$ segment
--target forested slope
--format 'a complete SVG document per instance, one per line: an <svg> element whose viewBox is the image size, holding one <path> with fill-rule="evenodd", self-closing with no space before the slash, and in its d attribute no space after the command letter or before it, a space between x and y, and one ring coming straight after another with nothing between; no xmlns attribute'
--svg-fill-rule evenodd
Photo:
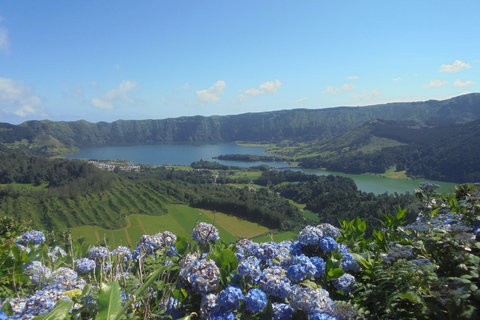
<svg viewBox="0 0 480 320"><path fill-rule="evenodd" d="M409 176L436 180L462 183L480 181L480 121L472 121L464 124L452 125L445 125L432 128L413 128L391 121L376 120L365 124L360 127L349 132L326 141L312 144L297 152L305 155L300 161L300 166L307 168L326 168L330 170L351 173L363 173L367 172L382 173L394 166L399 171L405 170ZM316 155L309 157L305 154L309 152Z"/></svg>

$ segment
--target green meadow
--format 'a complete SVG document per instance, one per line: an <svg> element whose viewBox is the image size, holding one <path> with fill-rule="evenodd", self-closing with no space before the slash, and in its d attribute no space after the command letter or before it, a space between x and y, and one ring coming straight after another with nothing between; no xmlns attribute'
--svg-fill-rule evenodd
<svg viewBox="0 0 480 320"><path fill-rule="evenodd" d="M126 219L126 227L114 230L109 230L96 226L86 226L74 227L72 230L72 236L75 240L80 237L85 237L86 243L93 244L106 240L111 248L123 245L133 249L142 235L147 234L152 235L159 232L170 231L178 236L189 237L193 228L197 222L205 222L213 224L218 228L221 240L227 242L234 242L242 238L248 238L252 239L261 236L265 237L269 242L272 238L268 235L274 231L260 225L232 216L217 212L194 208L184 205L171 204L166 206L168 213L161 216L154 216L138 214L129 215ZM288 238L292 237L293 233L290 234Z"/></svg>

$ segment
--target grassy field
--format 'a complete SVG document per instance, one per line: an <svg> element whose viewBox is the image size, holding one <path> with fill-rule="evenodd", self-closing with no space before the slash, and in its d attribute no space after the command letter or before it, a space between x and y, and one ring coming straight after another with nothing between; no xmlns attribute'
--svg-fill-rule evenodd
<svg viewBox="0 0 480 320"><path fill-rule="evenodd" d="M253 238L262 235L267 235L269 241L268 233L273 231L265 227L221 213L215 213L211 211L193 208L183 205L173 205L167 205L168 213L162 216L154 216L137 214L129 215L126 219L127 227L114 230L107 230L97 226L86 226L76 227L72 229L72 235L75 240L81 236L85 237L87 243L93 244L106 239L111 247L122 245L134 248L142 235L147 234L152 235L159 232L170 231L178 236L189 237L194 226L197 221L202 222L212 223L219 229L220 237L224 242L234 242L239 239L244 238Z"/></svg>
<svg viewBox="0 0 480 320"><path fill-rule="evenodd" d="M281 232L283 233L271 234L273 235L268 234L253 238L251 240L259 243L264 242L272 241L272 237L274 242L278 242L276 243L286 240L292 240L296 238L297 234L296 234L292 232Z"/></svg>

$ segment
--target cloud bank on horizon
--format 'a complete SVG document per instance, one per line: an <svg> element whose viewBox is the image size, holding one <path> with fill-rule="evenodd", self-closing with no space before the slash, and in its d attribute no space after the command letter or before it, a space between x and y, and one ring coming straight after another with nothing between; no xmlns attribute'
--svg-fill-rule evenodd
<svg viewBox="0 0 480 320"><path fill-rule="evenodd" d="M217 0L200 3L181 0L173 2L148 0L139 4L123 1L108 3L87 0L59 4L52 1L20 3L11 1L0 3L0 122L19 123L29 120L63 120L114 121L120 119L154 119L199 115L222 115L299 108L320 108L338 106L358 106L400 101L440 100L471 92L480 92L480 44L476 39L480 31L477 14L480 10L480 1L469 0L453 8L450 1L440 0L433 6L428 3L389 3L379 0L363 2L350 1L339 3L272 1L245 1L234 3Z"/></svg>

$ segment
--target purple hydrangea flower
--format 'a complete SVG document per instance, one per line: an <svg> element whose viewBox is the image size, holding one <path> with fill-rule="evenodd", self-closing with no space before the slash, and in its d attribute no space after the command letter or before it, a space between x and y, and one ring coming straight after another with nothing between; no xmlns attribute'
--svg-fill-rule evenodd
<svg viewBox="0 0 480 320"><path fill-rule="evenodd" d="M255 313L256 312L262 312L265 308L267 304L267 297L265 293L260 289L255 288L250 290L245 298L246 308L248 310Z"/></svg>
<svg viewBox="0 0 480 320"><path fill-rule="evenodd" d="M209 224L201 221L193 231L191 236L193 240L199 243L206 243L211 241L215 241L219 239L219 234L218 229L211 224Z"/></svg>

